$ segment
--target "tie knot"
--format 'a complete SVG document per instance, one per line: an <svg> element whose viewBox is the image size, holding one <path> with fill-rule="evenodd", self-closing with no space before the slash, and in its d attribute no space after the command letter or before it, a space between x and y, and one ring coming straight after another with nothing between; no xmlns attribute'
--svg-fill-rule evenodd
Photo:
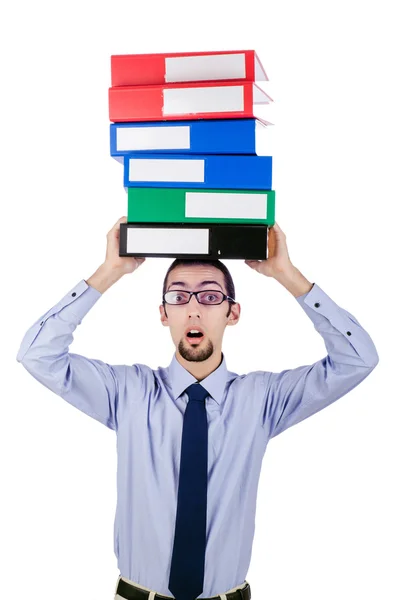
<svg viewBox="0 0 397 600"><path fill-rule="evenodd" d="M189 399L190 400L194 400L204 402L205 398L209 395L207 391L202 385L198 383L193 383L195 384L192 384L185 390L188 395Z"/></svg>

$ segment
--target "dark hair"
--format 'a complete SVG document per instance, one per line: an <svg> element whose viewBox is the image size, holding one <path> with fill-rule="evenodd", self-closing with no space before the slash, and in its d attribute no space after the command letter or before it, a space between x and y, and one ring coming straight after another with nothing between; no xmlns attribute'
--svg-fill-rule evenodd
<svg viewBox="0 0 397 600"><path fill-rule="evenodd" d="M220 260L216 259L175 259L169 267L165 276L163 286L162 299L165 294L168 276L173 269L181 265L206 265L212 266L220 270L224 274L225 286L227 295L234 299L235 299L235 286L231 275L228 269ZM229 305L229 309L226 316L229 316L231 311L232 302L228 301ZM163 299L162 301L165 311L165 303Z"/></svg>

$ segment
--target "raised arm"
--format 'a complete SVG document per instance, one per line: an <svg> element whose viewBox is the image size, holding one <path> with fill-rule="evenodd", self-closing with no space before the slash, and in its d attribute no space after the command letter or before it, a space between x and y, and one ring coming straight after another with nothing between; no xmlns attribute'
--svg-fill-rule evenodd
<svg viewBox="0 0 397 600"><path fill-rule="evenodd" d="M105 291L126 273L132 272L141 265L145 258L118 257L119 224L127 218L122 216L107 234L107 247L105 261L88 280L82 280L63 297L58 303L45 313L28 329L23 338L16 358L36 380L77 408L112 429L117 429L117 421L119 406L119 384L125 380L125 365L110 365L100 360L69 352L69 347L73 340L73 332L84 317ZM137 377L139 377L138 367L134 367Z"/></svg>
<svg viewBox="0 0 397 600"><path fill-rule="evenodd" d="M270 439L295 424L318 412L349 392L367 377L379 362L378 353L370 336L353 315L336 304L316 283L311 290L296 299L312 321L316 330L323 337L328 355L312 364L284 370L278 373L269 373L265 379L265 403L263 413L263 425Z"/></svg>
<svg viewBox="0 0 397 600"><path fill-rule="evenodd" d="M328 355L312 364L284 370L278 373L264 372L264 403L262 415L262 425L265 429L269 439L323 409L350 391L368 376L379 362L378 353L370 336L353 315L339 306L315 283L310 283L290 261L286 244L286 237L277 224L269 231L269 259L265 261L245 261L259 273L275 278L294 296L313 323L315 328L323 337Z"/></svg>

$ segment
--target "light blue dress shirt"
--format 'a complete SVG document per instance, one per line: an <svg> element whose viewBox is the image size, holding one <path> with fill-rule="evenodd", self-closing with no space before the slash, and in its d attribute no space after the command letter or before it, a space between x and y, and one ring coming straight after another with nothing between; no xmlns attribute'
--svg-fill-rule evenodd
<svg viewBox="0 0 397 600"><path fill-rule="evenodd" d="M35 379L81 411L115 431L117 436L117 504L114 525L114 550L121 576L164 595L172 596L168 586L175 524L183 418L188 399L184 390L197 380L173 356L170 365L153 370L145 364L115 365L69 352L74 330L102 294L82 280L29 328L21 343L17 359ZM328 354L313 364L279 372L255 371L241 375L228 371L223 353L220 366L201 382L209 394L206 403L208 423L208 478L207 541L203 592L198 598L214 596L244 583L249 566L254 534L257 491L262 461L269 440L331 404L351 390L367 377L378 363L378 354L371 337L350 313L337 305L316 283L310 291L296 299L324 340Z"/></svg>

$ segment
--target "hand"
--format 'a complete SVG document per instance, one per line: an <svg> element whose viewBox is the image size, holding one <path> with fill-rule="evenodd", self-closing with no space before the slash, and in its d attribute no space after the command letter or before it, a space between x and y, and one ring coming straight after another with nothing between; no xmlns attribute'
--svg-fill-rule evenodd
<svg viewBox="0 0 397 600"><path fill-rule="evenodd" d="M127 217L124 216L119 219L108 233L107 236L107 243L106 256L104 265L113 271L119 271L124 274L127 273L132 273L147 259L143 257L119 257L119 250L120 223L127 222Z"/></svg>
<svg viewBox="0 0 397 600"><path fill-rule="evenodd" d="M286 235L275 221L275 224L268 228L268 259L259 261L251 260L245 260L245 263L250 267L260 273L269 277L274 277L289 270L294 268L289 256L286 241Z"/></svg>

